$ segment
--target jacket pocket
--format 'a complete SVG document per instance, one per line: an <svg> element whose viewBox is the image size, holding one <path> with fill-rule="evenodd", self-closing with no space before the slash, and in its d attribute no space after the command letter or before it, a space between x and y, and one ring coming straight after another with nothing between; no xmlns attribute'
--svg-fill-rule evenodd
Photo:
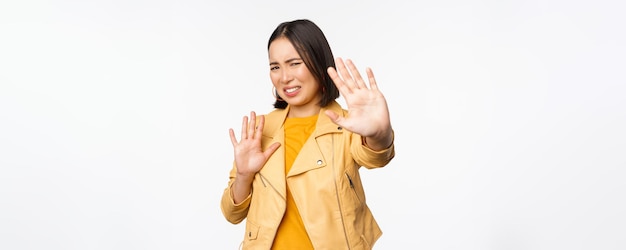
<svg viewBox="0 0 626 250"><path fill-rule="evenodd" d="M358 192L357 192L353 178L347 173L345 173L345 175L348 181L351 191L355 198L357 203L359 206L363 204L363 201L358 194Z"/></svg>
<svg viewBox="0 0 626 250"><path fill-rule="evenodd" d="M254 223L248 220L246 224L246 233L245 238L248 240L255 240L257 239L260 227Z"/></svg>

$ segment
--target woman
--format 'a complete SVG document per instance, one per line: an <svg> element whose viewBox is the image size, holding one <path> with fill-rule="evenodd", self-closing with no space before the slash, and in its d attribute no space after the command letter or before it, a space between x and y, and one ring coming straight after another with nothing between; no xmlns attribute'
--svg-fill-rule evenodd
<svg viewBox="0 0 626 250"><path fill-rule="evenodd" d="M255 112L243 117L240 140L237 140L233 129L228 130L234 150L234 164L227 187L224 191L221 203L222 212L229 222L236 224L246 219L246 228L243 249L371 249L382 233L366 204L365 196L359 173L359 167L376 168L386 166L394 156L393 132L385 98L378 89L371 68L366 70L369 87L350 60L334 59L329 44L320 28L308 19L281 23L275 30L268 41L270 77L275 89L275 110L264 116L256 116ZM347 110L343 109L336 101L341 92L346 102Z"/></svg>

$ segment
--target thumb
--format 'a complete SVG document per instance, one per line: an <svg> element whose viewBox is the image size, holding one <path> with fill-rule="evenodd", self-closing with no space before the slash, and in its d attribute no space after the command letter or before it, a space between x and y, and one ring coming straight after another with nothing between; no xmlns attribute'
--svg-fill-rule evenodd
<svg viewBox="0 0 626 250"><path fill-rule="evenodd" d="M342 126L342 124L341 124L344 118L336 113L330 110L326 110L325 113L331 120L333 122L338 125Z"/></svg>
<svg viewBox="0 0 626 250"><path fill-rule="evenodd" d="M269 158L280 146L281 144L279 142L275 142L266 149L263 153L265 157L265 158Z"/></svg>

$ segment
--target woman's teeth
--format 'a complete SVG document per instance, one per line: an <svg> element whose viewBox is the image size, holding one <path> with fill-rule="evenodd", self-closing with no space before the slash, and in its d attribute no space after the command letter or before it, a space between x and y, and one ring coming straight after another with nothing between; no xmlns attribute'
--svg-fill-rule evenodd
<svg viewBox="0 0 626 250"><path fill-rule="evenodd" d="M284 90L288 93L291 93L299 89L301 87L295 87L293 88L288 89Z"/></svg>

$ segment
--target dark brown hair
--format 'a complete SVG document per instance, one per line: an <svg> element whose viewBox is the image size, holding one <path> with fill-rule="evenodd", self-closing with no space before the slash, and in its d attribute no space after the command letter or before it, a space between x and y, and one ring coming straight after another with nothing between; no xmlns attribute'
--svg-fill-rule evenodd
<svg viewBox="0 0 626 250"><path fill-rule="evenodd" d="M278 25L271 35L268 42L268 51L272 42L277 39L283 37L288 39L294 47L311 73L320 84L322 95L320 106L325 107L339 97L339 92L327 72L327 67L335 67L334 58L329 44L322 30L315 24L309 20L305 19L299 19L291 21L285 22ZM287 102L279 98L276 92L277 101L273 104L275 108L284 109L287 107Z"/></svg>

